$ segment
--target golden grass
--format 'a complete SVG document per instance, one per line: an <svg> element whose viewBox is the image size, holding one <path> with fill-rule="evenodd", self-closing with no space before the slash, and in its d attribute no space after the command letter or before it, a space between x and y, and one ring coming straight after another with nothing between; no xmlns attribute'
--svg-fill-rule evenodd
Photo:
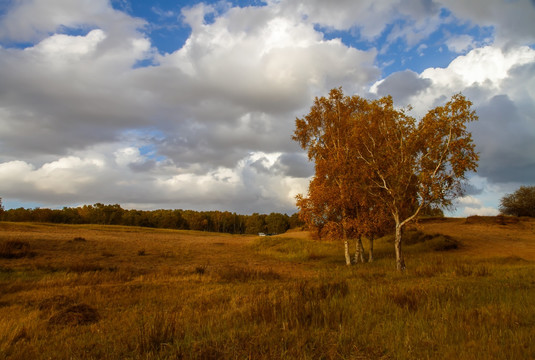
<svg viewBox="0 0 535 360"><path fill-rule="evenodd" d="M316 359L535 359L535 270L533 254L535 221L528 219L504 225L474 218L427 221L417 226L427 236L415 235L414 244L405 246L408 269L404 274L396 273L392 245L387 238L376 240L376 262L345 267L341 243L313 241L305 232L293 232L271 237L263 237L111 226L0 223L0 244L13 243L16 251L24 249L24 255L0 257L0 359ZM458 249L448 250L448 238L459 244Z"/></svg>

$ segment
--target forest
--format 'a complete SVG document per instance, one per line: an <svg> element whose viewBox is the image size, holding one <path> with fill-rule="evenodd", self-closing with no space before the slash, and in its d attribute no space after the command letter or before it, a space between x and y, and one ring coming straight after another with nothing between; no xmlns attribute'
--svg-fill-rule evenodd
<svg viewBox="0 0 535 360"><path fill-rule="evenodd" d="M65 224L90 224L136 226L155 228L162 228L182 230L192 230L236 234L256 234L260 233L273 234L283 233L289 229L304 225L296 214L290 215L273 212L269 214L254 213L250 215L243 215L227 211L199 211L178 209L174 210L164 209L145 211L140 210L124 209L118 204L108 205L97 203L93 205L84 205L80 207L65 207L61 209L37 208L30 209L22 208L9 209L0 214L0 220L15 222L35 222Z"/></svg>

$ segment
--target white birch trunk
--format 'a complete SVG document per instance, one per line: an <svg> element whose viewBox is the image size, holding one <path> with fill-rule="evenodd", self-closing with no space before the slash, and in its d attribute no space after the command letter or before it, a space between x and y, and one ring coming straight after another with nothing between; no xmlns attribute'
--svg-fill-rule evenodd
<svg viewBox="0 0 535 360"><path fill-rule="evenodd" d="M373 262L373 251L374 239L372 235L369 239L370 246L369 249L369 253L368 262Z"/></svg>
<svg viewBox="0 0 535 360"><path fill-rule="evenodd" d="M397 218L396 220L395 235L395 243L396 263L396 267L398 271L403 271L405 270L405 266L404 257L402 251L402 226L399 222Z"/></svg>
<svg viewBox="0 0 535 360"><path fill-rule="evenodd" d="M351 260L350 256L349 247L348 239L346 237L344 240L344 249L346 265L351 265Z"/></svg>
<svg viewBox="0 0 535 360"><path fill-rule="evenodd" d="M364 248L362 242L361 236L359 236L356 241L356 250L354 258L354 262L356 263L360 263L359 262L363 263L365 262L364 257Z"/></svg>

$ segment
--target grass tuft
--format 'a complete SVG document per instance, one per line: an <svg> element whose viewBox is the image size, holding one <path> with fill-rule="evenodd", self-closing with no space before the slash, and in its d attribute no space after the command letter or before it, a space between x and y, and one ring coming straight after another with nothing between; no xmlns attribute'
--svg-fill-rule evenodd
<svg viewBox="0 0 535 360"><path fill-rule="evenodd" d="M85 263L72 264L67 267L67 272L77 273L96 272L103 271L105 268L97 264L86 263L84 262Z"/></svg>
<svg viewBox="0 0 535 360"><path fill-rule="evenodd" d="M66 308L70 306L75 305L75 300L65 295L57 295L41 300L38 304L38 309L42 311L55 311Z"/></svg>
<svg viewBox="0 0 535 360"><path fill-rule="evenodd" d="M35 253L31 251L30 245L27 241L11 240L9 241L3 241L0 245L0 258L10 259L14 259L26 257L31 257L35 255Z"/></svg>
<svg viewBox="0 0 535 360"><path fill-rule="evenodd" d="M150 353L161 350L164 347L171 344L176 340L184 335L182 328L179 323L179 319L176 313L171 313L159 311L155 313L153 317L146 319L143 315L141 318L138 326L137 343L138 349L141 354Z"/></svg>
<svg viewBox="0 0 535 360"><path fill-rule="evenodd" d="M196 266L194 270L194 273L200 276L204 275L206 271L207 267L204 265L200 266Z"/></svg>
<svg viewBox="0 0 535 360"><path fill-rule="evenodd" d="M406 309L411 312L416 312L420 306L427 298L427 293L419 288L401 289L397 288L393 288L390 297L395 304L400 307Z"/></svg>
<svg viewBox="0 0 535 360"><path fill-rule="evenodd" d="M100 321L100 316L97 310L90 306L86 304L74 304L66 307L60 310L51 316L48 321L49 325L71 326L84 325L94 323Z"/></svg>
<svg viewBox="0 0 535 360"><path fill-rule="evenodd" d="M271 269L267 270L260 270L254 269L238 266L227 266L218 271L218 275L219 279L226 282L231 282L235 281L240 282L246 282L256 280L276 280L280 279L280 274L276 272Z"/></svg>

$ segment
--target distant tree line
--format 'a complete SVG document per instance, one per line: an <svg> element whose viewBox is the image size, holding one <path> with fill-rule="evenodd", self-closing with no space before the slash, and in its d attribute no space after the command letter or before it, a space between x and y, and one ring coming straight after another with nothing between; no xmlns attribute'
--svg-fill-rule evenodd
<svg viewBox="0 0 535 360"><path fill-rule="evenodd" d="M302 226L303 222L299 219L297 214L289 215L279 213L242 215L227 211L164 210L164 209L148 211L134 210L125 210L119 204L107 205L97 203L93 205L86 205L74 208L68 206L61 209L35 208L31 209L21 208L11 209L0 212L0 219L4 221L23 222L42 222L68 224L92 224L138 226L156 228L162 228L186 230L194 230L238 234L253 234L262 233L275 234L282 233L291 228Z"/></svg>

